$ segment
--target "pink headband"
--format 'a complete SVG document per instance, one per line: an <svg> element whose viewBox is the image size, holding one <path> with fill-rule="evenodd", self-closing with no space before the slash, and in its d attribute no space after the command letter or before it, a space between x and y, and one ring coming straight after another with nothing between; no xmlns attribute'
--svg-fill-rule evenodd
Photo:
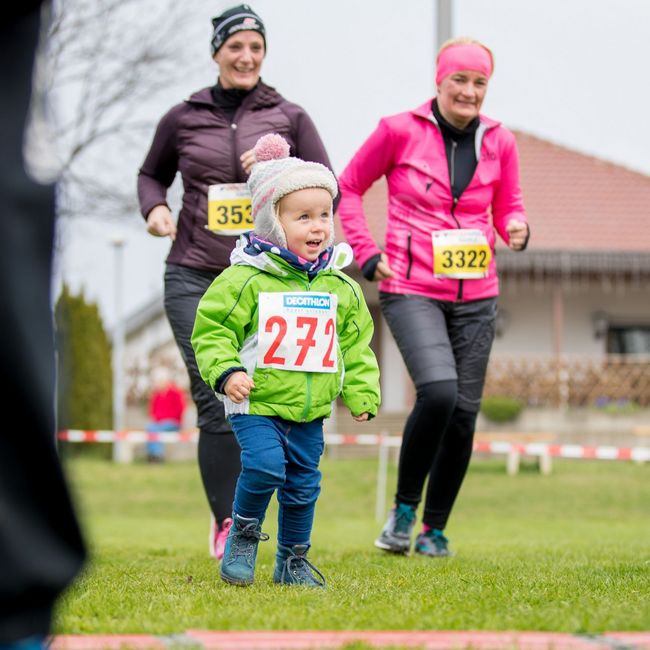
<svg viewBox="0 0 650 650"><path fill-rule="evenodd" d="M437 64L436 81L437 86L447 76L456 72L464 70L470 70L479 72L483 74L489 79L492 72L492 63L491 56L485 48L476 44L458 44L445 48L439 55Z"/></svg>

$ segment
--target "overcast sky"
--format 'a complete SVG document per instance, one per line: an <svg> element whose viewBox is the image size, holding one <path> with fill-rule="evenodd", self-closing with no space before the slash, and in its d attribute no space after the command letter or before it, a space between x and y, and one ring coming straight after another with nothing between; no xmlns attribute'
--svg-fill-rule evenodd
<svg viewBox="0 0 650 650"><path fill-rule="evenodd" d="M650 175L650 129L647 124L650 96L647 69L650 58L650 2L643 0L454 0L452 34L474 36L493 49L495 67L482 112L511 127ZM261 77L288 99L304 106L315 121L337 172L341 171L358 146L365 140L381 116L409 109L433 96L436 23L436 0L258 0L250 4L266 23L268 50ZM78 220L65 234L63 250L58 258L58 282L62 276L77 291L83 287L86 297L99 303L107 327L113 326L115 314L114 252L109 240L116 234L124 237L124 310L128 315L162 290L162 273L169 242L146 235L142 218L135 214L123 224L107 224L91 219ZM188 0L184 5L195 14L195 27L186 46L200 64L176 87L167 88L164 97L147 108L156 119L192 91L215 82L217 70L209 56L210 18L235 2ZM153 132L140 151L131 152L133 185Z"/></svg>

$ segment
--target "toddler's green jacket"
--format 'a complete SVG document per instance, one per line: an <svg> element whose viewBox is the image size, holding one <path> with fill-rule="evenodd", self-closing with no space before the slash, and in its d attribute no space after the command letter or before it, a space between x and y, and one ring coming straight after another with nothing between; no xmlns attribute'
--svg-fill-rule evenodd
<svg viewBox="0 0 650 650"><path fill-rule="evenodd" d="M226 415L240 413L281 417L288 421L305 422L330 416L333 401L339 395L354 416L367 411L372 416L377 414L380 401L379 369L375 356L370 347L374 326L360 287L356 282L339 270L352 260L351 250L346 243L335 246L330 265L321 271L310 281L306 272L299 270L274 253L247 254L244 248L245 241L243 237L231 255L231 265L215 279L200 301L192 335L192 342L200 372L204 380L216 391L223 375L234 368L244 368L256 384L248 399L242 404L236 404L222 394L216 394L224 403ZM337 373L293 371L257 366L258 296L259 292L298 292L335 293L338 299L336 322L338 347Z"/></svg>

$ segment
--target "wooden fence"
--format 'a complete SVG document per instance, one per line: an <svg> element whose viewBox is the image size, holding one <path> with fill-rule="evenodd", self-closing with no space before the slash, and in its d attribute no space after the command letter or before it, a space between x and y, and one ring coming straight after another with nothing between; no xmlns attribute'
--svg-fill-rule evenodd
<svg viewBox="0 0 650 650"><path fill-rule="evenodd" d="M600 359L566 356L559 357L541 356L515 356L493 355L488 368L484 396L505 395L519 399L530 406L571 406L616 405L622 409L627 405L650 406L650 355L637 356L609 355Z"/></svg>

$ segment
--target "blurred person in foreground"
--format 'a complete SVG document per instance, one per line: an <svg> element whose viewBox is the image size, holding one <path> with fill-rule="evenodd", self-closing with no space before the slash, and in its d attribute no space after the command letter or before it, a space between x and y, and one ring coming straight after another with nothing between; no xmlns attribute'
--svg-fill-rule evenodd
<svg viewBox="0 0 650 650"><path fill-rule="evenodd" d="M411 536L425 483L428 477L421 529L414 544L415 553L430 557L445 557L451 554L445 528L471 458L474 434L495 327L499 286L494 248L497 233L514 252L524 250L530 237L519 182L518 154L514 135L501 124L480 113L494 66L491 50L473 39L461 38L444 43L437 56L436 96L415 109L384 118L353 157L340 177L341 199L338 213L347 239L365 278L379 283L380 306L416 388L416 402L404 426L394 507L374 545L385 551L408 555L412 544ZM372 184L384 175L388 184L388 214L384 250L371 238L361 199Z"/></svg>
<svg viewBox="0 0 650 650"><path fill-rule="evenodd" d="M2 336L0 340L1 400L4 419L0 440L0 649L35 650L47 647L47 637L51 632L54 607L59 596L71 583L84 564L86 549L56 449L54 408L55 364L51 302L51 272L55 215L53 186L35 181L25 172L23 140L32 90L33 69L41 25L41 11L47 12L50 3L26 0L18 5L9 2L1 11L0 41L3 99L0 109L0 202L2 213L2 235L0 239L0 317Z"/></svg>
<svg viewBox="0 0 650 650"><path fill-rule="evenodd" d="M252 149L259 136L268 133L279 133L290 143L292 155L331 167L328 156L312 120L301 107L284 99L276 90L263 82L260 75L267 48L267 36L264 23L248 4L230 8L212 20L211 53L220 71L216 83L193 94L185 101L173 107L160 119L151 147L139 172L138 191L141 211L151 235L172 239L164 279L166 313L189 374L191 395L196 407L199 432L198 461L203 484L212 514L209 541L209 554L220 560L232 521L231 514L235 485L240 469L240 449L224 415L223 405L201 378L190 341L192 329L199 300L215 278L229 265L230 254L239 235L252 228L250 197L245 184L254 159ZM167 192L178 171L181 175L183 186L182 206L176 221L167 203Z"/></svg>

